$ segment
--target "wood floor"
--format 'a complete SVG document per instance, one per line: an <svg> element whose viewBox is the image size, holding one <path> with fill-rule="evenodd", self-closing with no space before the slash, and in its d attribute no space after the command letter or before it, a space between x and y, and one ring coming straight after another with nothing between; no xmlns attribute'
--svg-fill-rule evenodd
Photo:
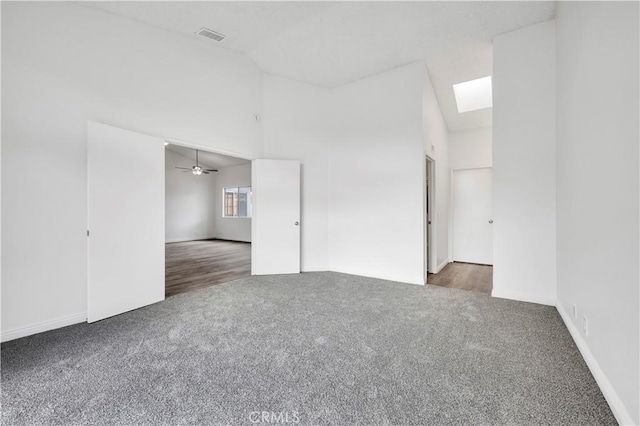
<svg viewBox="0 0 640 426"><path fill-rule="evenodd" d="M196 241L166 244L165 259L165 297L222 283L249 276L251 271L251 243L217 240L202 240Z"/></svg>
<svg viewBox="0 0 640 426"><path fill-rule="evenodd" d="M196 241L166 244L166 268L165 293L166 297L185 292L250 276L251 268L251 243L216 240L202 240ZM492 266L455 262L450 263L437 274L428 274L427 283L440 286L475 291L491 295L493 276Z"/></svg>
<svg viewBox="0 0 640 426"><path fill-rule="evenodd" d="M453 262L444 267L438 274L428 274L427 281L428 284L452 288L462 289L484 293L490 295L492 290L493 274L493 267L488 265L482 265L457 262Z"/></svg>

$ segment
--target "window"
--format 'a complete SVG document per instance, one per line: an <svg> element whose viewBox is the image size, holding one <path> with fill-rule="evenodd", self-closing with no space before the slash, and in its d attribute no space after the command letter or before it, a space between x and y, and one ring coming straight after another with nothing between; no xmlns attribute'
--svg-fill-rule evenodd
<svg viewBox="0 0 640 426"><path fill-rule="evenodd" d="M251 187L232 187L223 189L223 217L231 217L250 218L252 212Z"/></svg>

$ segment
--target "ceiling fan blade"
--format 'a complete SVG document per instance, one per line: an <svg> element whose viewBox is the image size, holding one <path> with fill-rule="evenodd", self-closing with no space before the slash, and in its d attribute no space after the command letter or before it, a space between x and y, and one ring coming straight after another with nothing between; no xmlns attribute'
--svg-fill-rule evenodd
<svg viewBox="0 0 640 426"><path fill-rule="evenodd" d="M206 169L207 172L218 172L218 170L214 169Z"/></svg>
<svg viewBox="0 0 640 426"><path fill-rule="evenodd" d="M190 170L191 170L191 168L179 167L176 166L175 168L177 169Z"/></svg>
<svg viewBox="0 0 640 426"><path fill-rule="evenodd" d="M191 173L192 172L189 168L188 170L182 170L183 173L187 172Z"/></svg>
<svg viewBox="0 0 640 426"><path fill-rule="evenodd" d="M204 171L201 173L206 174L210 174L208 171Z"/></svg>

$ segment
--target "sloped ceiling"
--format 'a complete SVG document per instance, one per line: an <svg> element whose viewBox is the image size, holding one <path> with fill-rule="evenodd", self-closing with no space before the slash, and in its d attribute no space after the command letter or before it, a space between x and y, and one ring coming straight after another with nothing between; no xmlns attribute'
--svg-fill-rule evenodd
<svg viewBox="0 0 640 426"><path fill-rule="evenodd" d="M184 34L216 48L228 49L249 56L263 71L323 87L336 87L416 61L426 61L449 129L454 132L491 124L491 110L459 114L452 99L452 84L491 74L491 39L497 35L553 18L556 3L542 1L496 2L250 2L110 1L80 3ZM202 26L228 36L222 43L208 40L194 34Z"/></svg>
<svg viewBox="0 0 640 426"><path fill-rule="evenodd" d="M462 113L458 113L453 89L453 85L462 82L492 75L492 68L493 52L491 43L482 41L471 43L451 50L429 61L427 65L441 110L448 128L452 132L468 130L492 125L492 108Z"/></svg>
<svg viewBox="0 0 640 426"><path fill-rule="evenodd" d="M228 156L216 153L199 150L198 157L199 163L207 168L217 169L244 164L250 164L249 160ZM194 165L196 161L196 154L195 149L180 146L172 144L165 147L171 151L189 159L192 160Z"/></svg>

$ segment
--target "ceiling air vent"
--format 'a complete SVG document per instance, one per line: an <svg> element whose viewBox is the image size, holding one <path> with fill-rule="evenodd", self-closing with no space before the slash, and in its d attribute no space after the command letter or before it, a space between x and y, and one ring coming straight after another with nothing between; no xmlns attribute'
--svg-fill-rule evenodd
<svg viewBox="0 0 640 426"><path fill-rule="evenodd" d="M196 34L212 39L219 42L225 39L227 37L222 34L216 32L203 27L197 31Z"/></svg>

